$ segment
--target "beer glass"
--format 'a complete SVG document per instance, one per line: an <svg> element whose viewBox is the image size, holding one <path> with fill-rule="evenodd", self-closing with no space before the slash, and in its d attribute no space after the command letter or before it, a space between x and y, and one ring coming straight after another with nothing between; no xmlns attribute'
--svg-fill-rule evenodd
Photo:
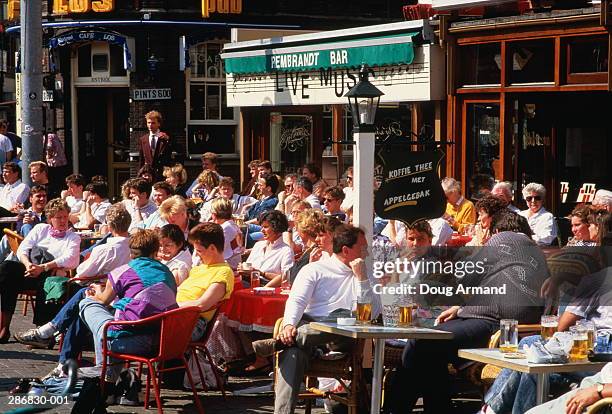
<svg viewBox="0 0 612 414"><path fill-rule="evenodd" d="M290 273L290 271L291 270L287 269L282 271L281 292L281 293L286 294L288 294L291 288Z"/></svg>
<svg viewBox="0 0 612 414"><path fill-rule="evenodd" d="M364 325L369 324L372 318L372 310L371 297L366 294L360 294L357 299L357 324Z"/></svg>
<svg viewBox="0 0 612 414"><path fill-rule="evenodd" d="M100 224L94 224L94 236L99 237L101 236L101 229L102 225Z"/></svg>
<svg viewBox="0 0 612 414"><path fill-rule="evenodd" d="M544 341L548 341L554 334L558 328L559 317L555 315L543 315L541 318L541 336Z"/></svg>
<svg viewBox="0 0 612 414"><path fill-rule="evenodd" d="M573 341L573 345L570 351L569 358L571 362L576 362L585 361L588 356L588 333L587 329L583 326L573 326L569 328L572 335Z"/></svg>
<svg viewBox="0 0 612 414"><path fill-rule="evenodd" d="M513 319L502 319L500 322L500 343L499 348L502 353L509 353L518 351L518 321Z"/></svg>
<svg viewBox="0 0 612 414"><path fill-rule="evenodd" d="M260 277L261 273L259 271L255 270L254 269L251 273L251 288L261 287L260 286Z"/></svg>
<svg viewBox="0 0 612 414"><path fill-rule="evenodd" d="M411 301L407 299L402 299L399 303L399 318L398 325L401 327L409 327L414 326L414 313L417 307L416 303L411 303Z"/></svg>
<svg viewBox="0 0 612 414"><path fill-rule="evenodd" d="M597 336L597 330L595 325L592 321L584 320L584 319L576 322L576 326L582 326L587 330L588 342L588 349L591 350L594 348Z"/></svg>

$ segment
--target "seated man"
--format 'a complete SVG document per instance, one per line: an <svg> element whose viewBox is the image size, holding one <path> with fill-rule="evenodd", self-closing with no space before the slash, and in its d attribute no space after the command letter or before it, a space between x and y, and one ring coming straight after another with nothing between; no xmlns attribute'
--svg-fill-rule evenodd
<svg viewBox="0 0 612 414"><path fill-rule="evenodd" d="M447 201L446 211L443 217L451 226L455 231L462 232L467 225L476 224L476 212L474 204L462 196L460 183L453 178L449 177L445 177L441 182Z"/></svg>
<svg viewBox="0 0 612 414"><path fill-rule="evenodd" d="M25 237L32 229L32 228L38 224L46 222L44 211L47 201L47 195L45 186L34 185L30 190L29 202L31 207L18 215L18 220L15 227L16 232ZM0 262L7 258L11 252L7 237L5 234L0 241Z"/></svg>
<svg viewBox="0 0 612 414"><path fill-rule="evenodd" d="M323 191L324 209L327 215L333 216L337 218L342 222L346 222L346 213L343 212L340 207L345 197L345 194L340 187L329 187Z"/></svg>
<svg viewBox="0 0 612 414"><path fill-rule="evenodd" d="M29 192L29 187L19 179L20 170L19 166L13 162L7 162L2 167L2 177L5 184L0 190L0 216L14 216L19 208L22 207L28 196Z"/></svg>
<svg viewBox="0 0 612 414"><path fill-rule="evenodd" d="M268 356L277 351L282 350L279 357L279 373L275 390L275 413L293 413L304 374L314 347L322 346L331 342L345 344L349 341L337 336L316 331L309 328L308 321L320 320L329 316L331 312L340 309L350 310L359 291L366 291L370 289L364 260L367 256L367 244L364 233L361 229L346 225L341 225L334 231L332 256L307 265L300 271L292 287L285 309L282 328L278 338L253 342L254 349L259 356Z"/></svg>
<svg viewBox="0 0 612 414"><path fill-rule="evenodd" d="M75 228L80 229L92 229L95 224L106 224L106 212L111 204L108 199L108 186L106 182L93 182L87 185L86 189L89 193L87 198L82 207L79 217L79 221L75 224Z"/></svg>
<svg viewBox="0 0 612 414"><path fill-rule="evenodd" d="M179 286L177 294L177 301L180 307L197 306L203 311L192 335L192 341L196 341L202 338L205 332L206 324L214 316L215 310L209 310L221 301L229 298L233 290L234 282L233 271L225 261L223 256L224 246L224 237L223 230L220 225L212 223L202 223L190 230L189 235L189 241L193 244L195 253L199 257L201 264L192 268L187 279Z"/></svg>
<svg viewBox="0 0 612 414"><path fill-rule="evenodd" d="M232 177L224 177L220 179L218 187L218 196L230 201L232 205L232 215L240 215L244 213L245 207L258 201L252 197L234 193L233 182ZM206 201L200 210L200 221L203 222L210 221L211 217L211 207L214 200Z"/></svg>
<svg viewBox="0 0 612 414"><path fill-rule="evenodd" d="M299 198L300 200L308 202L312 208L321 209L321 205L319 199L313 192L313 186L311 182L307 178L303 177L299 177L296 183L295 193Z"/></svg>
<svg viewBox="0 0 612 414"><path fill-rule="evenodd" d="M127 189L129 192L129 200L123 200L127 210L130 214L132 219L129 231L132 232L137 229L139 224L143 222L150 216L156 212L158 208L150 199L152 185L142 178L130 179L126 184Z"/></svg>
<svg viewBox="0 0 612 414"><path fill-rule="evenodd" d="M38 348L46 348L52 344L54 335L59 332L64 334L64 343L59 355L60 367L53 370L53 374L61 373L61 367L66 360L77 357L90 335L88 330L78 316L78 304L85 296L86 288L82 288L67 302L53 319L45 325L16 334L15 338L18 342ZM80 264L76 269L77 277L84 278L108 274L113 270L128 263L130 259L129 239L127 230L130 225L131 217L121 202L109 207L107 214L107 222L112 235L105 244L94 247L89 258Z"/></svg>
<svg viewBox="0 0 612 414"><path fill-rule="evenodd" d="M155 212L148 216L148 217L138 224L138 227L144 229L153 229L160 228L167 224L166 220L161 217L159 207L164 201L173 195L173 190L171 185L163 181L153 184L151 198L156 207Z"/></svg>
<svg viewBox="0 0 612 414"><path fill-rule="evenodd" d="M261 199L248 208L246 218L249 224L258 224L258 218L262 213L275 209L278 199L275 195L279 185L278 178L273 174L265 174L258 179L258 187L261 195Z"/></svg>
<svg viewBox="0 0 612 414"><path fill-rule="evenodd" d="M73 224L79 221L79 214L84 203L83 196L84 189L86 184L84 176L81 174L73 174L68 176L65 180L67 188L66 190L62 191L61 196L68 204L71 210L70 217L69 215L70 220Z"/></svg>

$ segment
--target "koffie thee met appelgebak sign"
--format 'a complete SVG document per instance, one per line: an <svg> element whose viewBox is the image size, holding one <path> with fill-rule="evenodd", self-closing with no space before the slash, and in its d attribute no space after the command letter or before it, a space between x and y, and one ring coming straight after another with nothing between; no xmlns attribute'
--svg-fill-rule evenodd
<svg viewBox="0 0 612 414"><path fill-rule="evenodd" d="M381 218L399 220L407 224L411 224L421 220L441 217L445 213L446 200L437 171L439 164L443 157L442 153L438 151L422 152L383 151L379 155L383 163L383 177L382 184L375 196L375 211Z"/></svg>

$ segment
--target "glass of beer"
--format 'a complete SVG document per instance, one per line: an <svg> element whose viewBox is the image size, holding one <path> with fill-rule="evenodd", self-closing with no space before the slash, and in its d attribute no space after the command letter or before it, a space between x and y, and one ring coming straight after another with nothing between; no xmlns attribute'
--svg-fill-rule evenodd
<svg viewBox="0 0 612 414"><path fill-rule="evenodd" d="M513 319L502 319L500 322L500 343L499 348L502 353L509 353L518 351L518 321Z"/></svg>
<svg viewBox="0 0 612 414"><path fill-rule="evenodd" d="M412 303L406 303L402 301L399 305L399 321L398 325L401 327L410 327L414 326L414 312L416 309L417 305Z"/></svg>
<svg viewBox="0 0 612 414"><path fill-rule="evenodd" d="M255 270L254 269L251 273L251 288L261 287L260 286L260 278L261 274L259 271Z"/></svg>
<svg viewBox="0 0 612 414"><path fill-rule="evenodd" d="M569 328L572 335L573 341L573 345L570 351L569 358L571 362L579 362L587 360L589 347L588 330L583 326L573 326Z"/></svg>
<svg viewBox="0 0 612 414"><path fill-rule="evenodd" d="M595 325L592 321L584 320L584 319L576 322L576 326L584 326L587 331L589 348L587 349L592 350L594 348L597 336L597 330Z"/></svg>
<svg viewBox="0 0 612 414"><path fill-rule="evenodd" d="M369 295L362 294L358 296L357 301L357 324L364 325L369 324L372 318L372 308L371 299Z"/></svg>
<svg viewBox="0 0 612 414"><path fill-rule="evenodd" d="M543 315L541 318L541 336L544 341L548 341L554 334L558 328L559 317L555 315Z"/></svg>

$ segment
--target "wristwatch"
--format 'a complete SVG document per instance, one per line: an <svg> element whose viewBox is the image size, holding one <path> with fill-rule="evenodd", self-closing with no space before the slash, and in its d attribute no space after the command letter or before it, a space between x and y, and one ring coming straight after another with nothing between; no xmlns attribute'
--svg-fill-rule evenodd
<svg viewBox="0 0 612 414"><path fill-rule="evenodd" d="M600 399L603 399L604 397L602 393L604 389L604 384L601 383L597 383L596 390Z"/></svg>

